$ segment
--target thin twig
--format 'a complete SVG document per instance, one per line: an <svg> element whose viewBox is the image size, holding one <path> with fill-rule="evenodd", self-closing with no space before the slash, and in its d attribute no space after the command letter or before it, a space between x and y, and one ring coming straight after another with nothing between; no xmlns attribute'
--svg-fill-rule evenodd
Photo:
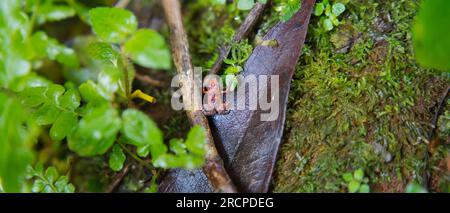
<svg viewBox="0 0 450 213"><path fill-rule="evenodd" d="M111 185L110 185L106 191L106 193L111 193L119 186L123 179L128 173L129 172L129 168L131 164L127 164L114 178Z"/></svg>
<svg viewBox="0 0 450 213"><path fill-rule="evenodd" d="M189 93L196 90L196 83L192 78L182 78L182 83L183 87L182 92L183 97L195 97L191 104L189 98L182 99L185 105L193 104L191 110L187 110L187 115L192 125L201 125L206 131L207 148L206 161L203 167L203 171L211 184L215 192L237 192L235 187L225 169L222 158L218 155L207 119L203 114L197 104L201 104L201 98ZM166 20L170 31L170 40L173 58L178 73L185 76L193 76L193 68L189 51L189 47L186 33L183 26L181 11L179 0L162 0L162 5L166 16ZM200 98L200 103L196 98Z"/></svg>
<svg viewBox="0 0 450 213"><path fill-rule="evenodd" d="M240 26L234 36L232 41L233 43L237 43L239 42L246 37L247 37L262 15L266 5L258 2L255 5L251 10L244 21ZM209 73L212 74L217 74L220 70L223 64L224 59L226 59L231 49L231 44L228 44L220 48L220 52L219 56L215 62Z"/></svg>

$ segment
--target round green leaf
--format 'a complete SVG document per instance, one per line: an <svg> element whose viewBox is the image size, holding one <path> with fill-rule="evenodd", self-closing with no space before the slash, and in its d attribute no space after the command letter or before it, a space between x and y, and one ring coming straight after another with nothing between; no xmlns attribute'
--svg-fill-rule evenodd
<svg viewBox="0 0 450 213"><path fill-rule="evenodd" d="M334 27L332 21L329 19L323 19L322 23L323 27L326 31L331 31Z"/></svg>
<svg viewBox="0 0 450 213"><path fill-rule="evenodd" d="M147 115L142 112L138 110L132 109L128 109L123 112L122 116L123 122L123 126L122 131L131 144L138 146L152 145L154 144L163 143L163 134L159 129L154 121L150 119Z"/></svg>
<svg viewBox="0 0 450 213"><path fill-rule="evenodd" d="M362 181L364 176L364 171L361 169L357 169L354 173L354 179L358 181Z"/></svg>
<svg viewBox="0 0 450 213"><path fill-rule="evenodd" d="M351 173L346 173L342 175L344 176L343 177L344 181L349 182L353 180L353 177Z"/></svg>
<svg viewBox="0 0 450 213"><path fill-rule="evenodd" d="M323 14L325 7L323 3L317 3L314 10L314 14L315 16L319 16Z"/></svg>
<svg viewBox="0 0 450 213"><path fill-rule="evenodd" d="M119 145L114 145L111 153L109 157L109 167L114 171L120 171L123 167L123 165L126 159L126 157L123 151Z"/></svg>
<svg viewBox="0 0 450 213"><path fill-rule="evenodd" d="M254 0L238 0L237 8L240 10L250 10L254 5Z"/></svg>
<svg viewBox="0 0 450 213"><path fill-rule="evenodd" d="M105 103L92 109L90 109L80 122L72 134L68 136L68 142L69 148L77 153L81 156L92 156L104 154L112 145L116 139L117 133L121 127L121 122L117 110L111 107L109 103Z"/></svg>
<svg viewBox="0 0 450 213"><path fill-rule="evenodd" d="M143 29L138 31L137 31L133 37L125 43L125 50L130 56L132 60L136 63L140 65L148 68L161 69L171 69L171 57L170 52L163 37L160 34L153 30L147 29Z"/></svg>
<svg viewBox="0 0 450 213"><path fill-rule="evenodd" d="M359 190L360 193L369 193L370 191L370 187L368 186L370 185L365 184L361 185L361 186Z"/></svg>
<svg viewBox="0 0 450 213"><path fill-rule="evenodd" d="M355 180L353 180L349 183L348 188L348 189L350 193L354 193L358 191L360 186L360 182Z"/></svg>
<svg viewBox="0 0 450 213"><path fill-rule="evenodd" d="M60 141L70 134L76 125L78 120L76 114L72 112L62 112L57 119L53 124L50 130L50 137L55 141Z"/></svg>
<svg viewBox="0 0 450 213"><path fill-rule="evenodd" d="M336 16L338 16L344 12L345 10L346 9L344 4L340 3L335 3L334 5L333 3L332 9L332 13Z"/></svg>
<svg viewBox="0 0 450 213"><path fill-rule="evenodd" d="M203 156L206 152L205 148L206 140L206 134L204 128L198 125L197 125L193 127L192 127L188 134L187 138L185 143L188 150L192 153L199 156Z"/></svg>
<svg viewBox="0 0 450 213"><path fill-rule="evenodd" d="M72 111L76 109L80 106L80 96L77 90L72 88L68 90L62 96L60 100L60 106L66 109L72 110Z"/></svg>
<svg viewBox="0 0 450 213"><path fill-rule="evenodd" d="M116 43L120 43L124 41L127 37L135 32L137 28L137 21L135 16L131 12L124 9L118 8L114 8L98 7L100 8L95 8L89 11L90 23L93 29L94 33L98 35L101 39L107 42Z"/></svg>

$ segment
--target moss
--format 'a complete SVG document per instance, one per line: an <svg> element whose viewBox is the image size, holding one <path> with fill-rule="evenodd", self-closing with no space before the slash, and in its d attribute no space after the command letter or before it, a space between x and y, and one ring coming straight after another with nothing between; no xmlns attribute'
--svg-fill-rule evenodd
<svg viewBox="0 0 450 213"><path fill-rule="evenodd" d="M342 19L343 24L332 32L324 33L317 30L317 18L312 19L306 45L298 65L291 91L285 136L276 170L273 190L277 192L346 192L347 188L341 175L362 168L369 179L370 191L404 191L405 185L413 180L423 183L426 166L424 157L428 147L423 139L427 138L436 102L438 102L443 89L449 82L448 76L443 76L432 70L425 70L417 66L413 57L410 28L418 7L418 1L388 1L360 0L347 3L347 11ZM431 191L438 191L441 185L448 185L448 178L441 177L446 184L437 184ZM443 148L442 154L435 156L441 161L449 151Z"/></svg>

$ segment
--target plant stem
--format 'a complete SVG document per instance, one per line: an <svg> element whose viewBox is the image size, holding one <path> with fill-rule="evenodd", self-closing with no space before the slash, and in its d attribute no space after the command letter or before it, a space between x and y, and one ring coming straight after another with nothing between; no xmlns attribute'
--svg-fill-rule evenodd
<svg viewBox="0 0 450 213"><path fill-rule="evenodd" d="M131 65L124 51L124 47L125 46L121 45L121 51L120 56L121 54L121 59L123 67L124 75L124 81L125 93L127 101L127 103L129 103L131 99L131 93L130 82L129 71L134 69L134 68L132 64Z"/></svg>
<svg viewBox="0 0 450 213"><path fill-rule="evenodd" d="M150 170L151 172L154 168L153 167L143 160L138 156L131 151L127 146L126 148L126 145L121 142L118 142L119 146L121 146L122 149L126 151L125 152L137 161L143 166Z"/></svg>

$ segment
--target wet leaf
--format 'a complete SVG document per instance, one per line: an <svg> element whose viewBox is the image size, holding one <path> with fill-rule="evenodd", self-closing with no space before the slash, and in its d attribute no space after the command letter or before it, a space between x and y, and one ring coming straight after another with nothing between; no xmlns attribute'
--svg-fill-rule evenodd
<svg viewBox="0 0 450 213"><path fill-rule="evenodd" d="M171 57L170 52L163 37L160 34L153 30L147 29L143 29L137 31L130 40L125 43L125 50L130 56L133 61L138 64L145 67L157 69L170 69L171 65Z"/></svg>
<svg viewBox="0 0 450 213"><path fill-rule="evenodd" d="M342 14L345 10L346 9L344 4L340 3L337 3L333 4L332 8L332 12L336 17Z"/></svg>
<svg viewBox="0 0 450 213"><path fill-rule="evenodd" d="M138 149L143 148L140 152L142 154L148 153L149 148L152 158L156 158L167 151L167 147L163 144L163 135L161 131L157 126L155 122L149 118L146 114L138 110L132 109L128 109L123 112L122 116L123 122L122 132L127 140L127 142L138 147Z"/></svg>
<svg viewBox="0 0 450 213"><path fill-rule="evenodd" d="M126 157L123 151L119 145L114 145L110 154L109 159L109 167L114 171L118 171L122 170L124 162L125 162L126 158Z"/></svg>
<svg viewBox="0 0 450 213"><path fill-rule="evenodd" d="M135 16L129 11L123 9L117 8L112 8L101 7L92 9L89 13L90 23L94 31L104 42L119 43L124 42L126 38L133 34L137 28L137 21Z"/></svg>
<svg viewBox="0 0 450 213"><path fill-rule="evenodd" d="M121 121L116 109L112 108L109 103L104 103L88 111L80 121L72 134L68 135L68 144L70 149L81 156L92 156L104 154L112 145L116 139L117 134L121 127Z"/></svg>

